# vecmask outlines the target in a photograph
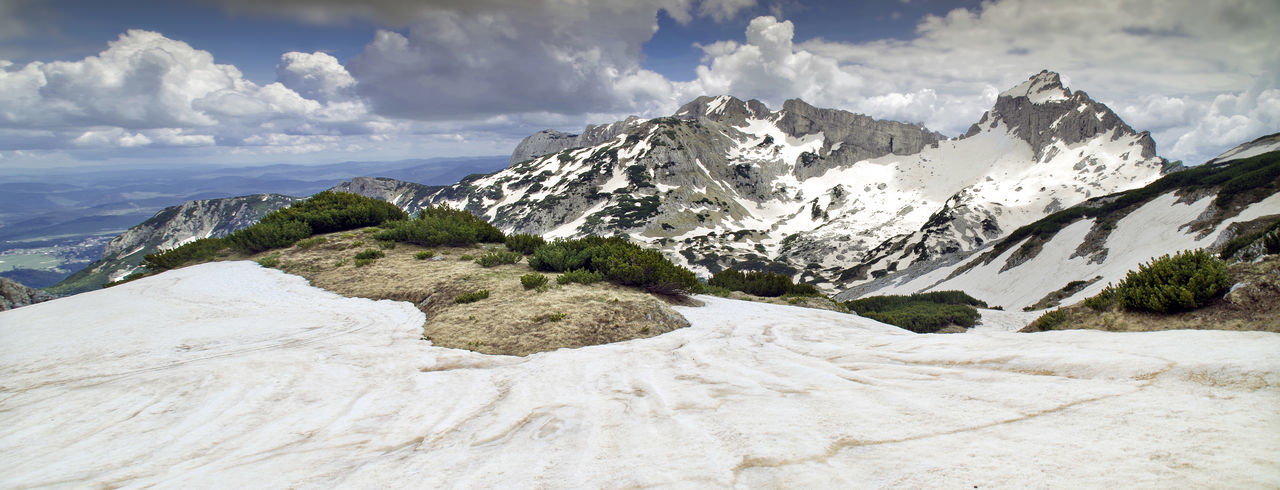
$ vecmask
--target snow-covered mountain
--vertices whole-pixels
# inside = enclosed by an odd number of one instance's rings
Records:
[[[1218,251],[1234,238],[1267,228],[1280,219],[1280,150],[1261,153],[1256,148],[1269,148],[1267,141],[1280,140],[1280,133],[1238,146],[1205,164],[1173,173],[1143,188],[1096,198],[1035,222],[971,254],[960,254],[947,261],[921,264],[841,293],[838,299],[850,299],[867,294],[905,294],[934,290],[962,290],[993,305],[1016,309],[1035,305],[1052,293],[1063,297],[1059,304],[1068,305],[1094,295],[1111,283],[1118,283],[1128,271],[1155,257],[1200,247]]]
[[[109,242],[104,248],[101,259],[49,289],[59,294],[72,294],[99,288],[104,283],[121,279],[137,269],[147,254],[170,249],[201,238],[224,236],[253,224],[271,212],[289,205],[302,199],[278,194],[258,194],[236,197],[189,201],[183,204],[164,208],[146,221],[130,228]]]
[[[539,133],[524,141],[510,168],[438,190],[386,181],[354,181],[338,188],[380,194],[409,209],[441,202],[468,209],[507,231],[536,233],[552,237],[620,233],[664,251],[698,271],[715,271],[731,265],[780,270],[832,288],[857,284],[918,262],[977,248],[1049,213],[1093,197],[1145,185],[1166,171],[1149,134],[1135,132],[1107,107],[1062,86],[1058,74],[1045,71],[999,95],[995,105],[962,137],[950,140],[921,126],[882,120],[790,100],[774,112],[761,103],[726,96],[697,98],[669,117],[645,121],[631,119],[576,136]],[[597,141],[588,135],[613,135],[599,143],[575,148],[570,146]]]

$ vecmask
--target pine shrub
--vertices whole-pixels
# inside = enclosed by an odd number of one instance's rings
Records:
[[[1094,296],[1087,298],[1083,301],[1084,305],[1095,311],[1100,312],[1108,311],[1114,308],[1118,302],[1116,287],[1109,285],[1098,294]]]
[[[408,217],[407,213],[390,203],[352,193],[332,191],[324,191],[310,197],[304,201],[276,211],[265,216],[259,223],[268,223],[292,221],[306,223],[313,233],[320,234],[376,226],[388,221],[404,219]]]
[[[714,274],[707,284],[711,286],[721,287],[729,290],[740,291],[757,296],[766,297],[776,297],[785,295],[800,296],[811,296],[820,295],[815,286],[807,284],[794,284],[791,278],[785,275],[771,272],[742,272],[733,267]]]
[[[516,263],[522,258],[521,254],[505,251],[496,251],[487,253],[479,257],[475,262],[484,267],[491,267],[499,265],[512,264]]]
[[[557,277],[557,283],[563,285],[573,283],[587,285],[603,280],[602,274],[584,269],[574,269],[566,272]]]
[[[546,244],[545,240],[539,236],[528,234],[514,234],[506,237],[505,241],[505,245],[508,250],[525,255],[529,255],[534,253],[538,247]]]
[[[505,238],[501,231],[482,219],[466,211],[454,210],[445,206],[422,209],[416,218],[386,222],[383,226],[384,230],[375,235],[375,239],[411,243],[426,247],[443,246],[467,246],[479,243],[501,243]]]
[[[418,260],[426,260],[432,258],[434,255],[434,251],[425,250],[423,251],[419,251],[415,253],[414,257]]]
[[[1205,305],[1226,290],[1230,285],[1225,262],[1201,248],[1193,251],[1180,252],[1172,256],[1166,254],[1140,266],[1138,270],[1129,272],[1124,279],[1116,288],[1116,294],[1120,305],[1125,308],[1162,313],[1170,313],[1195,309]]]
[[[367,249],[361,252],[360,252],[355,255],[355,259],[360,260],[371,260],[381,258],[385,256],[385,254],[382,250],[374,249]]]
[[[455,303],[462,304],[472,303],[484,299],[488,298],[490,294],[488,290],[480,290],[462,294],[455,297]]]
[[[938,291],[905,296],[891,295],[862,298],[843,303],[854,313],[918,333],[932,333],[950,325],[956,325],[968,328],[975,325],[980,316],[975,307],[987,307],[986,303],[959,291]]]
[[[289,247],[300,240],[311,236],[312,230],[308,224],[300,221],[286,220],[274,220],[268,221],[264,221],[233,233],[227,237],[227,242],[232,247],[244,253],[256,253],[276,248]]]
[[[620,237],[605,238],[592,236],[581,239],[571,240],[560,239],[537,248],[527,261],[534,270],[557,272],[564,272],[580,269],[600,274],[604,279],[619,285],[638,287],[657,294],[681,296],[697,291],[700,286],[694,274],[686,268],[673,264],[659,252],[643,248]]]
[[[524,289],[528,290],[542,287],[546,285],[548,281],[547,276],[539,273],[531,273],[520,276],[520,281]]]
[[[1067,322],[1067,313],[1059,309],[1056,309],[1045,313],[1028,325],[1027,330],[1034,331],[1046,331],[1056,329]]]

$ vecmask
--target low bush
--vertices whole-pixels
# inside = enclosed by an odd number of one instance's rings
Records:
[[[459,260],[462,261],[470,261],[475,259],[476,258],[472,255],[468,254],[463,254],[459,256]]]
[[[539,273],[531,273],[520,276],[520,281],[524,289],[528,290],[542,287],[546,285],[548,281],[547,276]]]
[[[379,240],[378,243],[379,248],[386,250],[390,250],[395,248],[398,242],[386,240]]]
[[[869,312],[862,315],[870,318],[918,333],[933,333],[950,325],[956,325],[967,328],[975,325],[980,315],[973,306],[935,303],[922,301],[905,305],[901,307],[885,311]]]
[[[380,225],[387,221],[407,219],[407,213],[390,203],[352,193],[331,191],[325,191],[314,195],[303,201],[268,214],[259,223],[294,222],[306,223],[313,233],[318,234],[349,230]]]
[[[374,235],[376,239],[417,244],[424,247],[443,246],[466,246],[478,243],[501,243],[505,238],[501,231],[482,219],[466,211],[454,210],[445,206],[422,209],[415,219],[389,221],[383,225],[384,230]]]
[[[489,290],[479,290],[473,292],[461,294],[455,297],[455,303],[462,304],[472,303],[489,297]]]
[[[385,254],[382,250],[374,249],[367,249],[354,255],[356,260],[369,260],[381,258],[385,256]]]
[[[148,271],[159,272],[176,268],[189,264],[209,260],[217,256],[218,252],[228,247],[224,238],[207,238],[194,241],[166,251],[149,254],[144,257],[143,265]]]
[[[686,268],[673,264],[659,252],[643,248],[620,237],[605,238],[592,236],[574,240],[557,240],[539,247],[528,260],[531,267],[541,271],[564,272],[580,269],[601,274],[604,279],[619,285],[638,287],[657,294],[681,296],[697,291],[700,286],[694,274]]]
[[[420,251],[414,254],[415,259],[420,260],[426,260],[432,258],[435,252],[427,250],[428,251]]]
[[[757,296],[768,297],[776,297],[785,295],[802,296],[811,296],[820,295],[815,286],[807,284],[794,284],[791,278],[785,275],[771,272],[742,272],[733,267],[714,274],[707,284],[735,291],[740,291]]]
[[[328,240],[322,236],[318,236],[312,238],[301,240],[296,243],[295,242],[295,246],[301,249],[309,249],[319,245],[323,244]]]
[[[280,220],[265,221],[264,221],[230,234],[226,240],[230,246],[244,253],[256,253],[276,248],[290,247],[300,240],[311,236],[312,230],[307,223],[298,221]]]
[[[274,253],[267,256],[261,258],[256,262],[263,267],[268,268],[274,268],[279,266],[281,257],[280,253]]]
[[[932,333],[950,325],[956,325],[967,328],[975,325],[980,316],[975,307],[986,307],[986,303],[959,291],[941,291],[902,296],[892,295],[867,297],[843,303],[854,313],[918,333]]]
[[[1225,262],[1202,248],[1192,251],[1180,252],[1172,256],[1166,254],[1140,266],[1138,270],[1129,272],[1115,289],[1120,306],[1125,308],[1162,313],[1186,311],[1201,307],[1224,292],[1230,285]]]
[[[358,268],[373,264],[377,260],[373,258],[358,258],[354,260],[354,267]]]
[[[1067,322],[1067,313],[1059,309],[1056,309],[1043,314],[1027,326],[1026,329],[1032,331],[1044,331],[1053,330]]]
[[[483,267],[491,267],[499,265],[513,264],[519,261],[523,256],[517,253],[505,251],[496,251],[487,253],[476,259],[476,262]]]
[[[575,269],[564,273],[557,277],[557,283],[562,285],[566,284],[575,283],[587,285],[603,280],[603,275],[599,273],[583,269]]]
[[[942,304],[964,305],[984,308],[988,305],[983,301],[972,297],[961,291],[938,291],[913,294],[908,296],[890,295],[869,297],[845,302],[846,307],[859,314],[876,311],[885,311],[902,307],[912,303],[921,302],[928,302]]]
[[[1118,300],[1115,287],[1109,285],[1096,295],[1083,300],[1083,304],[1087,307],[1095,311],[1100,312],[1108,311],[1114,308],[1117,304]]]
[[[731,293],[733,291],[725,287],[709,285],[710,284],[702,286],[702,293],[716,296],[721,297],[728,297]]]
[[[538,247],[546,244],[545,240],[539,236],[528,234],[514,234],[506,237],[505,241],[505,245],[508,250],[525,255],[529,255],[534,253]]]

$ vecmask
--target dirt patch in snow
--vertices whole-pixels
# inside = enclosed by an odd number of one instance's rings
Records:
[[[1193,311],[1174,314],[1162,314],[1119,310],[1095,311],[1082,303],[1058,310],[1066,314],[1065,320],[1051,330],[1082,329],[1131,332],[1189,329],[1280,332],[1280,256],[1272,255],[1260,261],[1231,264],[1228,269],[1233,285],[1228,293],[1204,307]],[[1023,332],[1040,331],[1033,326],[1028,326]]]
[[[573,348],[650,337],[688,326],[688,321],[659,299],[645,292],[607,283],[558,285],[555,273],[547,273],[548,284],[542,289],[525,290],[519,276],[535,272],[523,261],[486,268],[464,256],[478,257],[489,251],[507,250],[501,245],[430,249],[402,243],[385,250],[372,238],[373,228],[360,231],[322,235],[325,242],[305,248],[295,247],[254,255],[249,259],[276,261],[275,268],[307,278],[312,285],[347,296],[412,302],[427,315],[422,336],[436,345],[485,353],[522,356],[562,348]],[[357,268],[354,254],[368,249],[382,250],[385,256]],[[487,289],[489,297],[461,305],[454,300],[460,295]],[[435,255],[428,259],[417,259],[417,253],[429,250]]]

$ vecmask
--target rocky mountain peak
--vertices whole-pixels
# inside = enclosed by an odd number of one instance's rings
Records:
[[[772,112],[761,102],[754,99],[744,101],[730,95],[721,95],[719,96],[700,96],[683,106],[674,113],[673,117],[688,120],[705,119],[732,125],[745,124],[746,119],[762,119],[768,117]]]
[[[1059,74],[1044,70],[1022,83],[999,94],[995,106],[961,137],[966,139],[986,130],[996,130],[1003,124],[1007,131],[1030,144],[1039,161],[1046,157],[1046,150],[1057,141],[1070,145],[1107,135],[1113,142],[1127,137],[1132,139],[1142,158],[1156,157],[1155,143],[1148,132],[1136,132],[1107,106],[1090,98],[1084,91],[1073,92],[1062,85]]]

